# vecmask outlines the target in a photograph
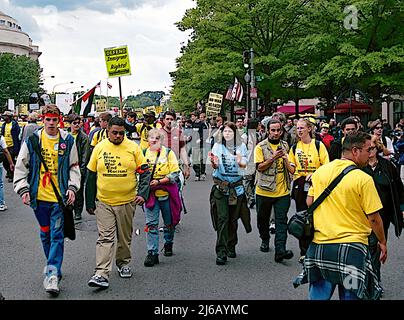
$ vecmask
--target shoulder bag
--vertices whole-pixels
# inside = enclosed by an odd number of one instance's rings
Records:
[[[288,232],[299,240],[305,238],[313,238],[314,234],[313,215],[314,211],[324,200],[338,184],[346,174],[355,169],[360,169],[355,165],[350,165],[341,172],[331,183],[320,195],[308,209],[303,211],[297,212],[291,217],[288,223]]]

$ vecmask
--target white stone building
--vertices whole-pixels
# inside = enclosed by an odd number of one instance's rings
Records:
[[[17,21],[13,18],[0,11],[0,53],[11,53],[17,55],[24,55],[34,60],[38,60],[38,58],[41,54],[39,50],[38,46],[32,44],[32,40],[27,33],[23,32]]]

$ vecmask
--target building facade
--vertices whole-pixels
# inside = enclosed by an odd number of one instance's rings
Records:
[[[41,54],[39,50],[38,46],[32,44],[32,40],[27,33],[23,32],[17,21],[13,18],[0,11],[0,53],[11,53],[17,55],[24,55],[34,60],[38,60],[38,58]]]

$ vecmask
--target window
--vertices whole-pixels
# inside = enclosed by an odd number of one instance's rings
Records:
[[[402,100],[396,100],[394,101],[393,102],[393,121],[395,125],[401,118],[404,118],[404,101]]]

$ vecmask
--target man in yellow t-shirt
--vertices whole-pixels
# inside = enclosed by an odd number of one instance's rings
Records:
[[[77,150],[74,138],[66,131],[58,128],[60,110],[56,105],[50,104],[43,107],[43,116],[44,128],[36,131],[24,141],[17,159],[14,180],[14,189],[21,197],[24,204],[32,207],[40,227],[40,237],[47,262],[47,266],[45,271],[46,277],[43,283],[46,292],[55,295],[59,293],[59,282],[62,276],[61,268],[64,254],[64,226],[65,222],[62,203],[59,202],[52,185],[52,181],[65,205],[72,205],[75,201],[81,178],[78,161]],[[40,153],[48,170],[47,171],[39,155]]]
[[[373,271],[368,250],[368,237],[373,229],[379,241],[381,251],[380,260],[383,264],[387,258],[387,249],[382,220],[378,212],[382,207],[375,185],[371,176],[360,170],[354,170],[347,174],[315,210],[313,215],[314,227],[314,238],[307,251],[304,262],[310,283],[309,293],[310,299],[330,299],[337,284],[340,291],[340,299],[348,299],[377,298],[381,292],[376,275]],[[344,169],[351,165],[363,167],[367,164],[371,147],[371,135],[361,132],[355,132],[346,136],[342,148],[342,158],[320,167],[312,176],[312,183],[307,200],[308,207],[317,198]]]
[[[117,233],[117,246],[115,258],[119,274],[122,278],[130,278],[132,274],[129,264],[131,260],[131,251],[130,247],[133,230],[133,219],[136,205],[142,205],[148,197],[150,177],[147,163],[139,146],[134,142],[125,137],[124,119],[117,117],[113,117],[108,124],[108,138],[103,140],[95,146],[87,167],[89,171],[86,188],[86,208],[89,213],[96,215],[97,225],[99,236],[96,245],[96,266],[94,274],[87,283],[91,287],[107,288],[109,284],[108,280],[112,269],[112,259],[115,247],[115,238]],[[137,182],[136,173],[140,174],[138,186]],[[98,203],[94,202],[97,197]]]
[[[138,123],[136,125],[136,130],[138,133],[140,137],[140,147],[144,153],[149,146],[148,137],[148,132],[152,129],[154,128],[161,129],[162,127],[160,123],[155,123],[156,118],[154,113],[155,112],[151,111],[147,113],[146,112],[144,122]]]
[[[291,179],[290,174],[294,171],[288,160],[288,147],[287,143],[281,140],[283,129],[281,122],[275,119],[271,119],[267,124],[268,134],[268,138],[261,142],[255,147],[254,154],[254,161],[257,167],[256,199],[257,211],[257,225],[262,243],[259,249],[263,252],[268,252],[270,239],[269,224],[272,206],[274,206],[275,220],[275,262],[281,262],[285,259],[291,259],[294,253],[290,250],[286,250],[287,232],[287,215],[290,205],[290,183]]]
[[[3,115],[4,122],[1,128],[1,134],[4,138],[6,142],[7,148],[9,152],[14,163],[18,155],[20,148],[20,141],[19,137],[20,133],[20,127],[17,122],[13,118],[13,113],[10,111],[5,111]],[[6,171],[6,178],[8,178],[8,182],[13,182],[13,178],[14,174],[9,165],[9,161],[4,161],[3,164]]]

